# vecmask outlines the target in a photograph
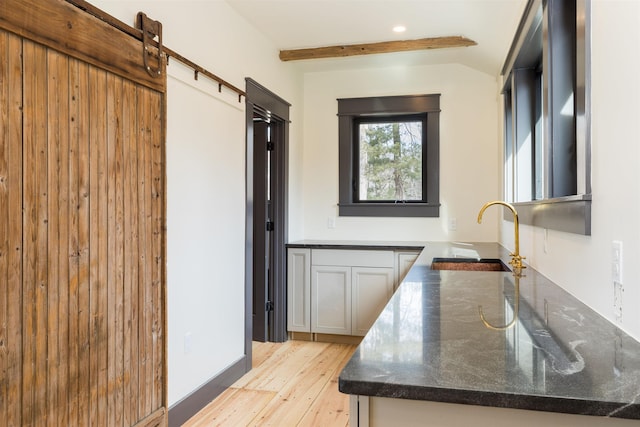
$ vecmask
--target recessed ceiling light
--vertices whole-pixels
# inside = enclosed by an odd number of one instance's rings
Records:
[[[406,31],[406,27],[402,25],[398,25],[393,27],[393,31],[397,33],[401,33]]]

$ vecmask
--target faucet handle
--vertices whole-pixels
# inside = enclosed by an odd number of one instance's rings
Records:
[[[526,257],[512,253],[511,256],[511,261],[509,262],[513,267],[518,268],[525,268],[527,267],[522,265],[522,260],[527,258]]]

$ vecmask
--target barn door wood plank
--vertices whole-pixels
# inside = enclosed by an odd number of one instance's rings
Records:
[[[67,402],[69,397],[67,391],[68,377],[67,373],[68,347],[68,284],[69,274],[68,243],[68,199],[69,195],[68,124],[68,58],[48,49],[47,53],[48,85],[47,110],[48,184],[49,204],[48,237],[48,270],[49,284],[48,307],[48,326],[47,409],[47,417],[54,426],[68,424]]]
[[[75,200],[69,208],[76,210],[74,229],[75,250],[72,254],[77,274],[70,282],[75,288],[71,294],[77,305],[77,311],[73,312],[75,326],[72,330],[76,337],[74,341],[70,338],[72,356],[69,365],[71,388],[70,392],[74,397],[74,404],[70,408],[70,419],[72,424],[81,425],[88,425],[89,367],[89,309],[90,305],[89,294],[89,242],[90,238],[89,217],[90,154],[89,147],[89,106],[90,88],[88,80],[89,65],[73,58],[70,62],[69,84],[70,88],[69,98],[70,108],[70,133],[71,145],[76,149],[73,157],[77,163],[71,189]]]
[[[145,160],[143,164],[144,208],[141,224],[143,228],[143,236],[145,256],[144,275],[142,282],[143,293],[142,304],[143,330],[141,335],[144,340],[144,349],[142,359],[143,377],[141,387],[142,391],[141,408],[143,414],[150,414],[153,410],[153,336],[152,332],[153,326],[153,295],[152,291],[153,273],[153,257],[152,198],[153,185],[152,166],[152,146],[153,140],[152,133],[153,119],[148,97],[144,97],[139,103],[142,108],[139,125]]]
[[[138,231],[138,290],[137,301],[138,323],[138,347],[140,355],[137,362],[138,368],[138,413],[141,417],[148,409],[146,405],[146,361],[147,343],[145,302],[146,298],[146,286],[149,270],[147,260],[149,258],[146,228],[147,216],[147,196],[146,166],[149,157],[146,151],[145,108],[141,98],[136,107],[137,124],[136,129],[136,140],[138,148],[138,177],[137,184],[138,210],[136,220],[136,224]]]
[[[89,262],[89,336],[88,359],[89,371],[87,377],[89,384],[88,397],[88,421],[86,425],[104,425],[105,419],[99,417],[98,410],[101,395],[100,382],[101,377],[100,356],[103,347],[105,332],[101,327],[105,324],[99,297],[101,290],[105,288],[104,278],[100,275],[102,262],[100,255],[101,247],[100,234],[102,213],[100,209],[102,200],[106,201],[106,190],[101,187],[100,182],[104,175],[104,153],[105,129],[106,102],[104,98],[105,90],[105,72],[89,66],[88,75],[88,84],[92,91],[91,97],[88,98],[89,116],[89,165]]]
[[[116,242],[113,264],[115,281],[114,285],[115,289],[115,315],[113,329],[115,337],[115,379],[114,398],[115,406],[112,410],[115,414],[115,425],[123,425],[123,415],[124,405],[123,392],[124,372],[125,368],[123,359],[124,349],[124,326],[125,322],[124,315],[124,198],[125,192],[123,176],[124,154],[124,123],[128,120],[124,115],[124,105],[127,101],[124,95],[125,91],[124,87],[126,83],[120,78],[116,78],[115,99],[115,113],[117,117],[115,132],[115,145],[114,149],[115,191],[115,227],[113,236]]]
[[[90,341],[90,376],[91,380],[90,401],[90,417],[91,425],[107,425],[108,341],[108,319],[107,315],[108,299],[108,216],[108,161],[107,138],[107,72],[91,67],[89,72],[92,91],[89,107],[90,121],[91,180],[90,219],[92,232],[90,239],[91,266],[90,279],[91,310]]]
[[[135,223],[137,203],[137,195],[135,183],[137,164],[135,136],[136,120],[135,110],[136,100],[136,88],[134,83],[125,81],[123,87],[123,184],[124,192],[123,196],[124,266],[123,306],[125,320],[123,334],[124,339],[123,348],[123,361],[126,371],[123,384],[123,397],[124,407],[123,411],[124,425],[130,426],[138,420],[137,407],[131,404],[137,402],[137,393],[132,390],[132,384],[137,384],[137,360],[138,354],[131,349],[137,349],[136,328],[137,317],[134,306],[136,298],[134,300],[134,289],[137,293],[137,287],[134,283],[134,277],[137,281],[137,263],[136,248],[137,232],[135,228]]]
[[[21,59],[22,43],[20,38],[0,30],[0,138],[1,142],[0,147],[0,282],[7,284],[0,288],[0,418],[9,426],[22,426],[21,396],[22,324],[22,271],[21,267],[22,255],[22,127],[21,119],[22,97],[22,63]]]
[[[116,397],[117,391],[117,328],[118,322],[116,318],[117,313],[119,277],[117,258],[117,241],[116,237],[117,231],[117,182],[118,154],[116,150],[120,123],[119,118],[120,92],[119,85],[120,81],[115,75],[107,74],[107,163],[108,201],[107,205],[108,237],[107,270],[108,274],[107,287],[107,329],[108,348],[107,395],[107,425],[116,425],[117,407]]]
[[[8,372],[9,366],[8,355],[11,350],[8,334],[8,302],[9,286],[13,285],[8,282],[8,255],[10,250],[9,231],[9,224],[7,220],[13,208],[9,203],[9,191],[7,184],[9,171],[8,160],[12,147],[12,141],[8,140],[9,128],[9,116],[10,104],[8,92],[11,80],[8,68],[9,58],[6,53],[0,59],[0,140],[4,142],[0,146],[0,283],[7,283],[6,287],[0,288],[0,419],[7,419],[9,410],[8,392],[9,384]],[[7,32],[0,32],[0,52],[8,52],[9,38]]]
[[[92,88],[89,81],[89,65],[79,61],[74,61],[78,67],[78,77],[77,82],[78,90],[76,98],[80,101],[77,113],[78,131],[78,137],[80,144],[79,156],[82,160],[79,166],[80,175],[79,188],[79,303],[80,310],[79,327],[79,388],[78,392],[80,399],[78,408],[79,412],[78,425],[89,425],[89,396],[90,384],[89,380],[90,370],[90,348],[89,344],[90,336],[90,288],[89,275],[91,270],[90,257],[90,243],[91,239],[90,212],[91,159],[89,125],[91,121],[89,110],[89,103]]]
[[[130,112],[131,116],[136,118],[130,130],[128,153],[129,173],[127,187],[129,191],[128,211],[124,214],[129,220],[129,254],[127,258],[129,262],[129,275],[130,285],[129,296],[130,324],[128,330],[130,341],[129,351],[130,355],[129,396],[130,396],[128,412],[132,420],[140,420],[140,415],[138,409],[138,397],[140,370],[139,360],[140,356],[138,325],[140,321],[139,308],[139,229],[138,225],[139,215],[138,170],[140,166],[138,155],[137,122],[137,96]]]
[[[163,255],[164,249],[162,236],[164,228],[164,176],[163,153],[163,133],[160,129],[149,134],[153,139],[151,144],[152,156],[151,168],[152,180],[152,198],[153,274],[152,286],[153,310],[153,368],[152,409],[156,410],[163,405],[163,385],[162,381],[164,368],[164,324],[162,307],[163,303],[163,291],[162,287],[164,259]],[[162,122],[162,102],[161,95],[146,89],[145,98],[149,98],[151,114],[154,123]]]
[[[31,42],[25,41],[23,47],[24,75],[24,107],[23,124],[24,128],[23,143],[24,150],[23,179],[24,190],[23,201],[24,207],[23,298],[23,346],[22,413],[23,423],[28,424],[45,419],[46,415],[47,370],[46,357],[47,324],[46,319],[47,311],[46,294],[48,285],[47,278],[47,166],[46,125],[47,121],[46,102],[47,89],[46,72],[46,49]]]
[[[35,268],[35,287],[33,312],[35,316],[35,324],[34,335],[35,339],[34,354],[35,368],[34,394],[35,398],[34,407],[35,421],[40,422],[46,419],[46,403],[47,383],[50,379],[46,372],[47,364],[47,346],[48,342],[47,319],[48,315],[47,304],[50,283],[47,274],[47,269],[49,260],[48,247],[48,227],[49,213],[47,208],[49,196],[47,185],[47,130],[45,124],[49,115],[46,102],[46,67],[46,49],[36,45],[36,57],[38,61],[34,68],[36,73],[41,74],[41,78],[35,78],[44,84],[38,88],[34,101],[34,126],[29,129],[33,131],[35,150],[33,162],[28,157],[25,161],[29,162],[36,179],[35,187],[38,191],[33,196],[35,234],[35,256],[34,260]],[[25,113],[24,120],[27,121]]]
[[[78,356],[78,315],[79,311],[78,300],[78,256],[79,252],[78,241],[78,188],[79,172],[78,141],[74,134],[77,130],[75,119],[77,115],[75,102],[69,102],[69,111],[67,121],[69,130],[67,154],[69,167],[68,178],[66,183],[68,195],[67,202],[67,229],[66,248],[61,248],[66,255],[68,264],[67,291],[67,305],[68,315],[66,321],[68,339],[66,367],[67,383],[67,419],[69,424],[77,424],[78,386],[77,368]],[[70,86],[67,91],[68,98],[74,89]]]

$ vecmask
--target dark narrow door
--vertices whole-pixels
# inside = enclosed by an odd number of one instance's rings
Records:
[[[248,77],[247,82],[247,231],[246,253],[247,265],[245,288],[247,292],[247,323],[246,344],[247,354],[250,355],[251,344],[250,340],[280,342],[287,340],[286,321],[286,250],[285,245],[287,241],[287,180],[289,112],[290,104]]]
[[[270,184],[269,125],[265,120],[259,117],[254,117],[253,129],[254,145],[254,225],[253,235],[254,246],[253,269],[254,274],[253,299],[253,340],[264,342],[268,339],[268,334],[270,303],[269,297],[272,284],[270,277],[271,234],[274,224],[272,220],[271,209]]]

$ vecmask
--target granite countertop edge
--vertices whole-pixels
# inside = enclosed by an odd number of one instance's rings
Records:
[[[352,250],[403,250],[420,251],[425,247],[425,242],[403,241],[370,241],[348,240],[301,240],[292,242],[285,244],[287,248],[329,249]]]
[[[434,402],[484,406],[491,407],[561,413],[627,419],[640,419],[640,404],[628,404],[582,399],[573,399],[565,397],[556,397],[522,394],[497,393],[491,391],[428,387],[409,385],[399,386],[385,383],[350,381],[339,378],[339,391],[345,394],[413,400],[421,400]]]

